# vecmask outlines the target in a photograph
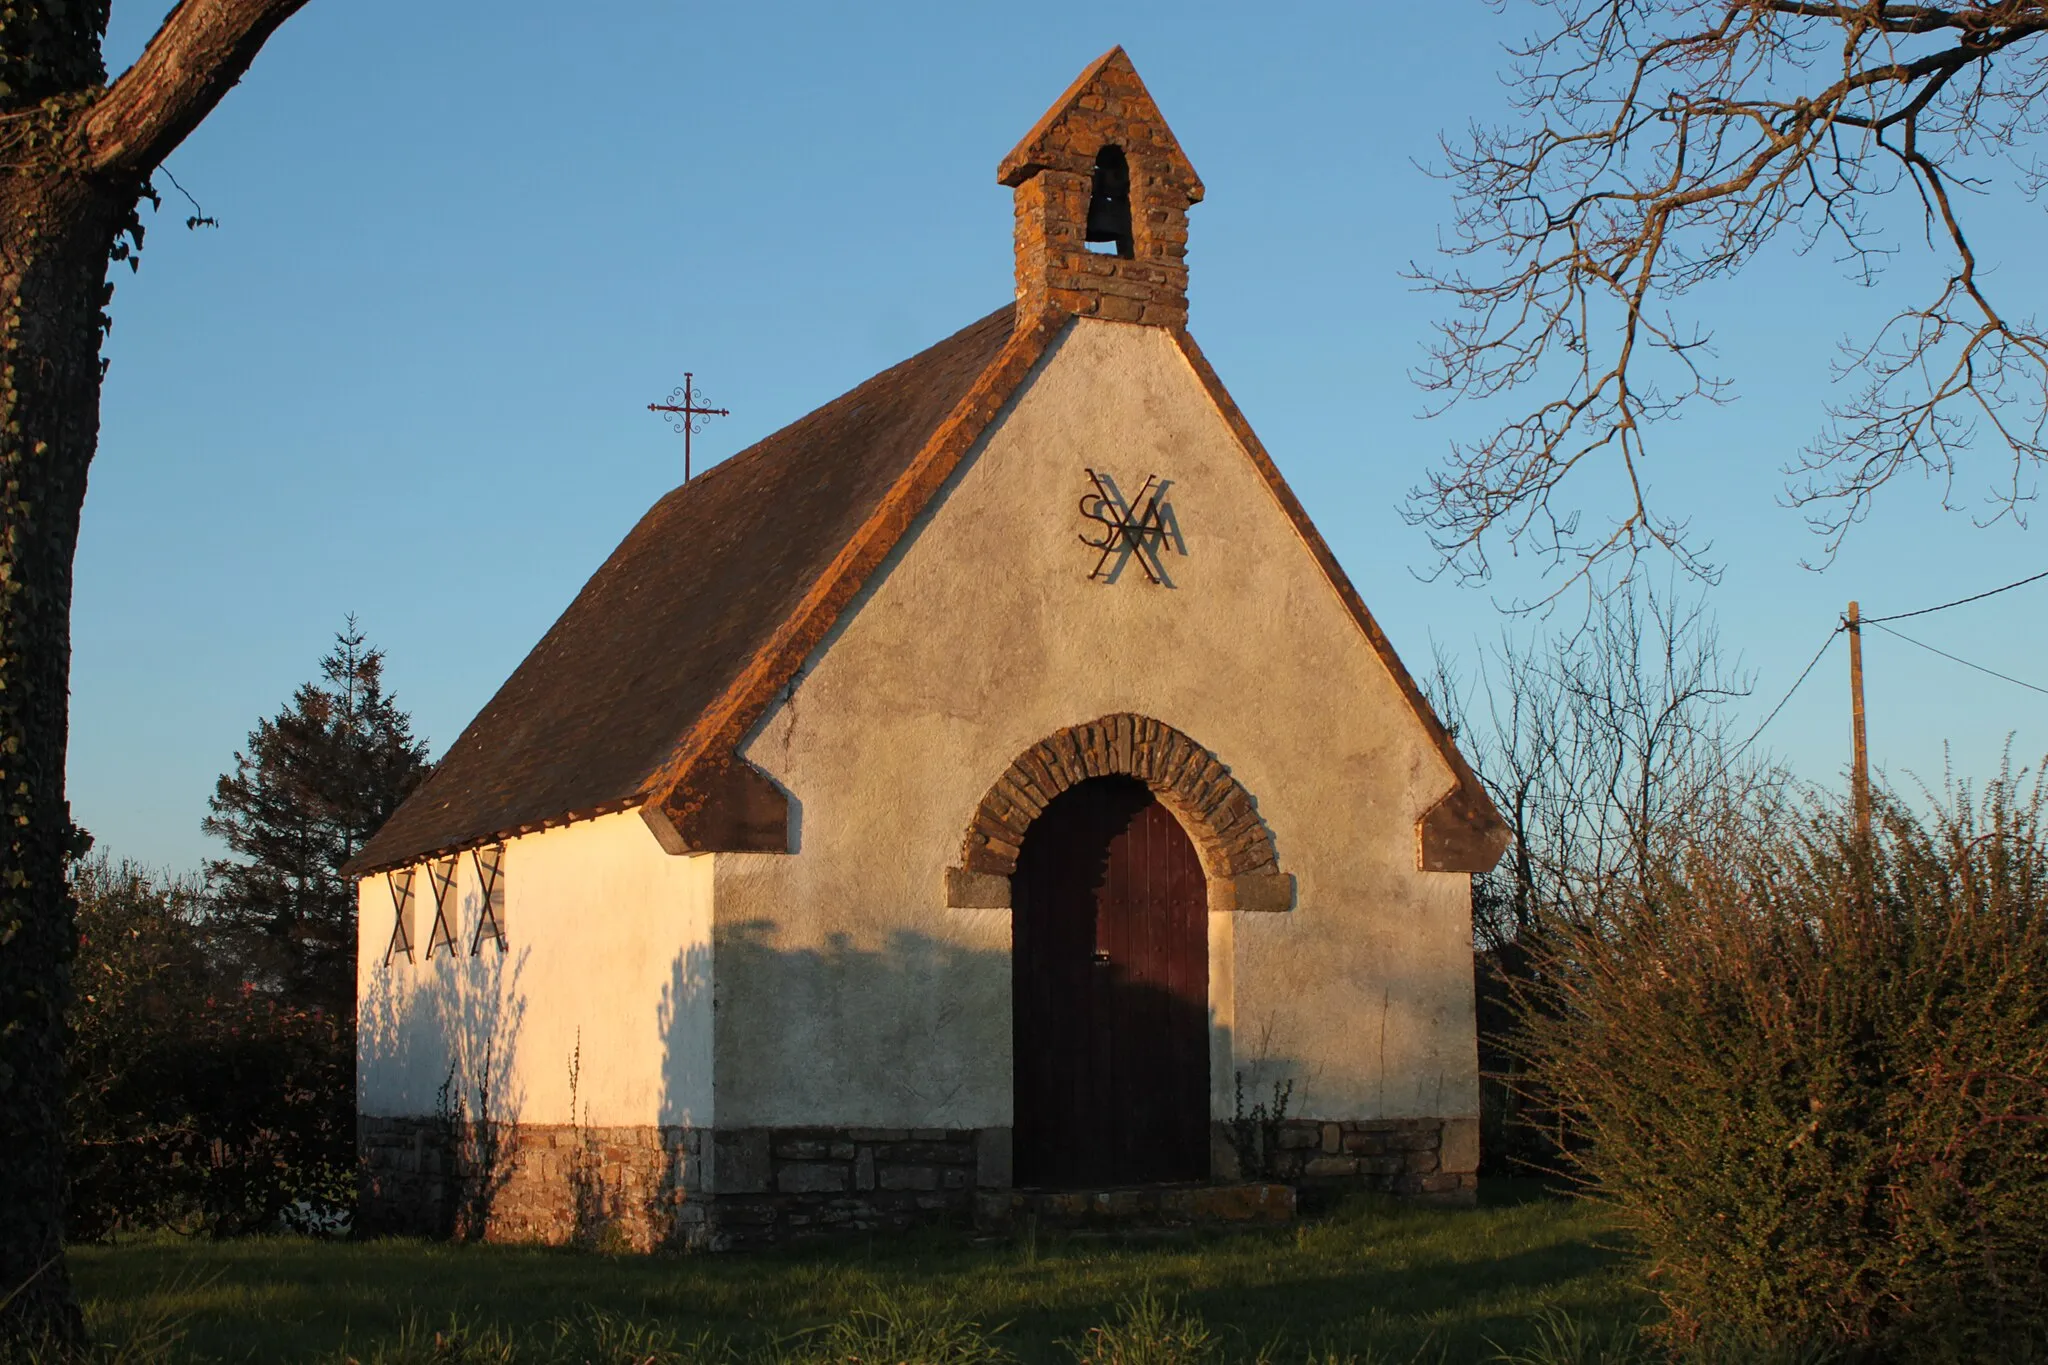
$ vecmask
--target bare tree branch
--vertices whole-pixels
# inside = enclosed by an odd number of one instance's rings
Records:
[[[2039,163],[2027,153],[2048,110],[2048,0],[1953,0],[1939,5],[1795,0],[1536,0],[1547,26],[1512,55],[1519,124],[1475,129],[1443,149],[1458,208],[1444,251],[1450,262],[1413,273],[1453,302],[1419,380],[1443,408],[1529,389],[1535,400],[1484,438],[1459,446],[1410,498],[1409,519],[1428,528],[1443,571],[1484,581],[1494,548],[1532,552],[1563,579],[1551,596],[1614,569],[1625,580],[1644,552],[1663,551],[1688,572],[1711,581],[1717,571],[1685,521],[1653,506],[1646,472],[1651,428],[1698,400],[1725,401],[1729,382],[1713,368],[1709,335],[1670,311],[1695,286],[1731,275],[1781,236],[1804,252],[1828,240],[1856,276],[1874,280],[1893,251],[1866,218],[1875,201],[1904,187],[1920,207],[1927,244],[1947,259],[1948,278],[1928,300],[1902,308],[1873,340],[1846,349],[1838,373],[1862,381],[1791,469],[1788,493],[1833,553],[1884,482],[1913,467],[1955,483],[1961,454],[1982,433],[2002,444],[2010,462],[1987,497],[1991,517],[2023,516],[2048,453],[2048,338],[2032,317],[1999,307],[1985,287],[1959,204],[2000,159],[2013,165],[2022,193],[2039,184]],[[1580,508],[1593,491],[1616,505],[1589,523]]]
[[[1752,693],[1752,679],[1724,656],[1715,622],[1705,604],[1637,583],[1600,599],[1581,627],[1537,642],[1504,635],[1499,647],[1477,660],[1476,686],[1469,689],[1441,651],[1425,690],[1454,733],[1515,835],[1506,859],[1476,884],[1474,933],[1481,951],[1503,953],[1543,917],[1571,916],[1575,905],[1596,903],[1607,887],[1642,879],[1658,850],[1728,793],[1781,780],[1768,762],[1745,759],[1735,738],[1735,710]]]
[[[154,170],[211,111],[244,74],[270,35],[307,0],[182,0],[167,17],[138,60],[82,115],[81,132],[86,169],[96,172],[144,176]]]

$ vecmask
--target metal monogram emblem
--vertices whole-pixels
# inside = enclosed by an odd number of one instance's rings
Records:
[[[1100,552],[1090,579],[1113,584],[1133,557],[1151,583],[1173,587],[1163,559],[1168,551],[1184,557],[1187,552],[1173,509],[1165,496],[1172,482],[1150,474],[1134,499],[1126,499],[1110,474],[1086,469],[1094,490],[1079,500],[1081,515],[1105,528],[1094,536],[1080,534],[1081,543]]]

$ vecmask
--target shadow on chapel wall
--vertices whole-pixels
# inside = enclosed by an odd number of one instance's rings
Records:
[[[1010,950],[970,947],[906,929],[890,933],[877,948],[861,948],[846,934],[832,934],[820,947],[780,947],[781,925],[765,918],[722,927],[711,956],[717,965],[719,999],[773,1002],[745,1011],[722,1011],[716,1114],[762,1112],[776,1097],[763,1091],[772,1084],[796,1087],[813,1113],[847,1112],[847,1126],[958,1128],[1014,1125]],[[664,1116],[684,1111],[689,1096],[701,1092],[697,1066],[710,1065],[710,1046],[695,1030],[709,1026],[710,1011],[694,1007],[708,987],[698,949],[678,961],[660,1013],[664,1045]],[[1270,1029],[1258,1041],[1259,1053],[1229,1063],[1244,1071],[1244,1104],[1235,1117],[1258,1123],[1271,1112],[1271,1087],[1292,1081],[1298,1094],[1304,1083],[1304,1062],[1277,1049]],[[1223,1068],[1241,1044],[1205,1004],[1213,1116],[1229,1122],[1236,1078]],[[845,1110],[842,1103],[864,1095],[883,1099],[885,1119]],[[1160,1012],[1183,1009],[1183,1004],[1151,991]],[[1267,1114],[1253,1112],[1264,1093]]]
[[[366,1135],[384,1115],[428,1121],[431,1157],[423,1149],[415,1159],[438,1168],[418,1171],[437,1206],[433,1220],[442,1234],[479,1235],[489,1224],[493,1203],[513,1175],[508,1133],[520,1121],[526,1093],[518,1072],[519,1044],[528,1001],[521,983],[530,948],[509,956],[488,946],[476,957],[444,953],[417,965],[401,960],[379,967],[358,1003],[358,1105]]]
[[[720,927],[713,949],[720,1001],[748,1001],[749,1008],[725,1011],[719,1021],[718,1107],[733,1105],[741,1112],[771,1112],[781,1101],[847,1113],[846,1124],[943,1128],[988,1126],[1009,1109],[1009,953],[951,943],[911,929],[890,932],[878,947],[860,947],[849,933],[832,933],[818,946],[782,947],[783,928],[765,917]],[[671,1058],[683,1039],[665,1038]],[[1002,1059],[1000,1075],[992,1074],[991,1059]]]
[[[661,1083],[657,1122],[665,1127],[709,1127],[712,1121],[711,949],[707,944],[692,944],[672,963],[669,981],[664,984],[656,1010],[656,1025],[662,1042]]]

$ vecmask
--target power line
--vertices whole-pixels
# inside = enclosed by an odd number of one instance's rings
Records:
[[[2048,578],[2048,570],[2026,578],[1983,592],[1931,607],[1879,617],[1863,617],[1861,624],[1873,625],[1937,612],[1977,601]]]
[[[1880,617],[1862,617],[1857,624],[1874,626],[1897,638],[1972,669],[2048,696],[2048,689],[1996,671],[1938,649],[1888,628],[1882,623],[1934,613],[1981,600],[2021,587],[2048,579],[2048,570],[1983,592],[1926,608]],[[1824,657],[1836,637],[1849,629],[1844,620],[1832,630],[1787,691],[1760,724],[1733,752],[1730,761],[1747,751],[1782,711]]]
[[[1783,709],[1818,664],[1831,645],[1834,639],[1847,628],[1838,624],[1827,636],[1820,647],[1792,685],[1759,726],[1735,751],[1736,757],[1748,749]]]
[[[1867,619],[1861,624],[1876,625],[1886,633],[1949,660],[1975,670],[2044,695],[2048,695],[2048,689],[2005,674],[1954,655],[1881,625],[1876,621]]]

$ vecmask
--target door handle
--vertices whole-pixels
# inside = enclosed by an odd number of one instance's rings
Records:
[[[1105,950],[1098,949],[1092,954],[1092,959],[1095,964],[1102,965],[1108,965],[1111,960],[1110,954]]]

